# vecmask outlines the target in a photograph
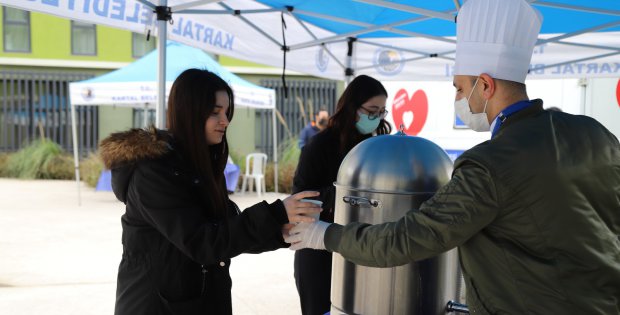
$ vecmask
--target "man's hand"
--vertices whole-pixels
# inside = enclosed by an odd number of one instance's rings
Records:
[[[318,221],[310,223],[299,223],[289,231],[289,235],[284,237],[284,241],[291,244],[290,249],[293,250],[297,250],[305,248],[324,250],[325,248],[324,239],[324,235],[327,228],[331,223],[329,223],[322,221]]]

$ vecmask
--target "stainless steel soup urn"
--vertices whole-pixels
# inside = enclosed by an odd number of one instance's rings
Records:
[[[450,180],[453,164],[445,151],[432,142],[423,138],[408,136],[400,133],[396,135],[383,135],[370,138],[360,143],[350,151],[341,164],[335,184],[336,190],[335,223],[342,224],[358,221],[373,224],[395,221],[404,216],[407,211],[417,208]],[[459,303],[461,281],[457,250],[453,249],[436,257],[391,268],[375,268],[356,265],[334,252],[333,259],[330,315],[351,314],[373,315],[408,314],[430,315],[446,314],[447,305],[452,301]]]

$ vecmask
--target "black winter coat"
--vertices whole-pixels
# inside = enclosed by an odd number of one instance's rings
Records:
[[[333,222],[334,218],[335,196],[335,188],[334,184],[337,178],[339,167],[348,152],[341,152],[340,135],[331,128],[328,128],[313,136],[310,140],[302,149],[298,165],[294,176],[293,187],[293,193],[310,190],[320,192],[320,197],[314,198],[323,201],[323,210],[320,215],[321,220],[327,222]],[[362,141],[370,138],[370,135],[363,135]]]
[[[129,131],[112,135],[101,143],[101,155],[107,167],[112,170],[112,188],[118,199],[126,204],[126,211],[121,219],[123,231],[123,256],[119,267],[115,311],[117,315],[194,314],[232,314],[231,291],[232,282],[229,273],[230,259],[244,252],[259,252],[273,250],[286,246],[282,239],[281,226],[288,222],[285,208],[280,200],[270,204],[262,202],[240,212],[234,203],[229,199],[225,217],[215,218],[209,210],[208,195],[201,179],[192,171],[174,146],[170,136],[164,131],[134,129]]]

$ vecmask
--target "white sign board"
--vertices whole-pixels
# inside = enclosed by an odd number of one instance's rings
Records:
[[[390,112],[385,119],[393,125],[393,133],[399,130],[401,124],[404,128],[404,132],[409,135],[424,137],[436,143],[443,148],[450,154],[469,149],[477,144],[490,139],[490,132],[476,132],[460,124],[454,113],[454,106],[455,90],[451,82],[384,81],[383,84],[388,92],[387,108]],[[545,107],[556,107],[567,113],[585,115],[595,118],[620,139],[620,80],[616,78],[597,78],[588,80],[570,79],[542,80],[526,80],[528,96],[532,99],[542,98]]]

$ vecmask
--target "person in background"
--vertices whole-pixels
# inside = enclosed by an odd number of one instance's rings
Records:
[[[206,70],[190,69],[180,74],[173,84],[168,101],[168,130],[158,130],[152,127],[148,130],[136,129],[113,134],[101,142],[100,151],[106,167],[112,171],[112,187],[116,197],[126,205],[125,215],[121,216],[123,253],[118,272],[115,311],[116,315],[199,314],[232,314],[230,266],[231,258],[243,253],[258,253],[288,246],[282,239],[284,224],[313,221],[308,215],[319,213],[320,207],[299,199],[318,196],[317,192],[302,192],[270,204],[263,201],[241,212],[228,197],[223,174],[228,155],[226,131],[234,112],[233,93],[228,84],[216,75]]]
[[[300,149],[304,147],[308,142],[311,138],[319,132],[327,127],[328,120],[329,118],[329,114],[326,108],[322,107],[321,108],[315,117],[315,120],[307,124],[300,132],[298,145]]]
[[[381,83],[374,78],[364,75],[360,75],[350,82],[338,101],[335,114],[330,118],[327,128],[316,135],[302,150],[294,178],[293,187],[293,193],[309,190],[319,191],[321,195],[317,198],[323,202],[323,210],[320,216],[321,220],[332,223],[334,218],[335,188],[333,184],[336,180],[338,169],[346,154],[358,143],[375,135],[390,134],[391,126],[384,119],[387,114],[386,106],[387,92]],[[309,315],[324,314],[330,310],[331,268],[332,264],[332,254],[324,250],[307,249],[295,252],[294,273],[303,315]]]
[[[456,59],[453,82],[456,89],[455,106],[460,119],[477,131],[492,131],[492,138],[463,153],[455,162],[451,180],[418,209],[411,210],[399,221],[373,225],[354,222],[344,226],[322,222],[296,225],[286,238],[293,249],[312,248],[337,252],[352,263],[377,267],[397,266],[432,257],[457,247],[467,290],[467,302],[471,314],[600,314],[620,314],[620,144],[614,135],[593,118],[543,109],[543,100],[529,100],[524,82],[542,22],[540,14],[525,0],[470,0],[465,2],[458,13]]]

